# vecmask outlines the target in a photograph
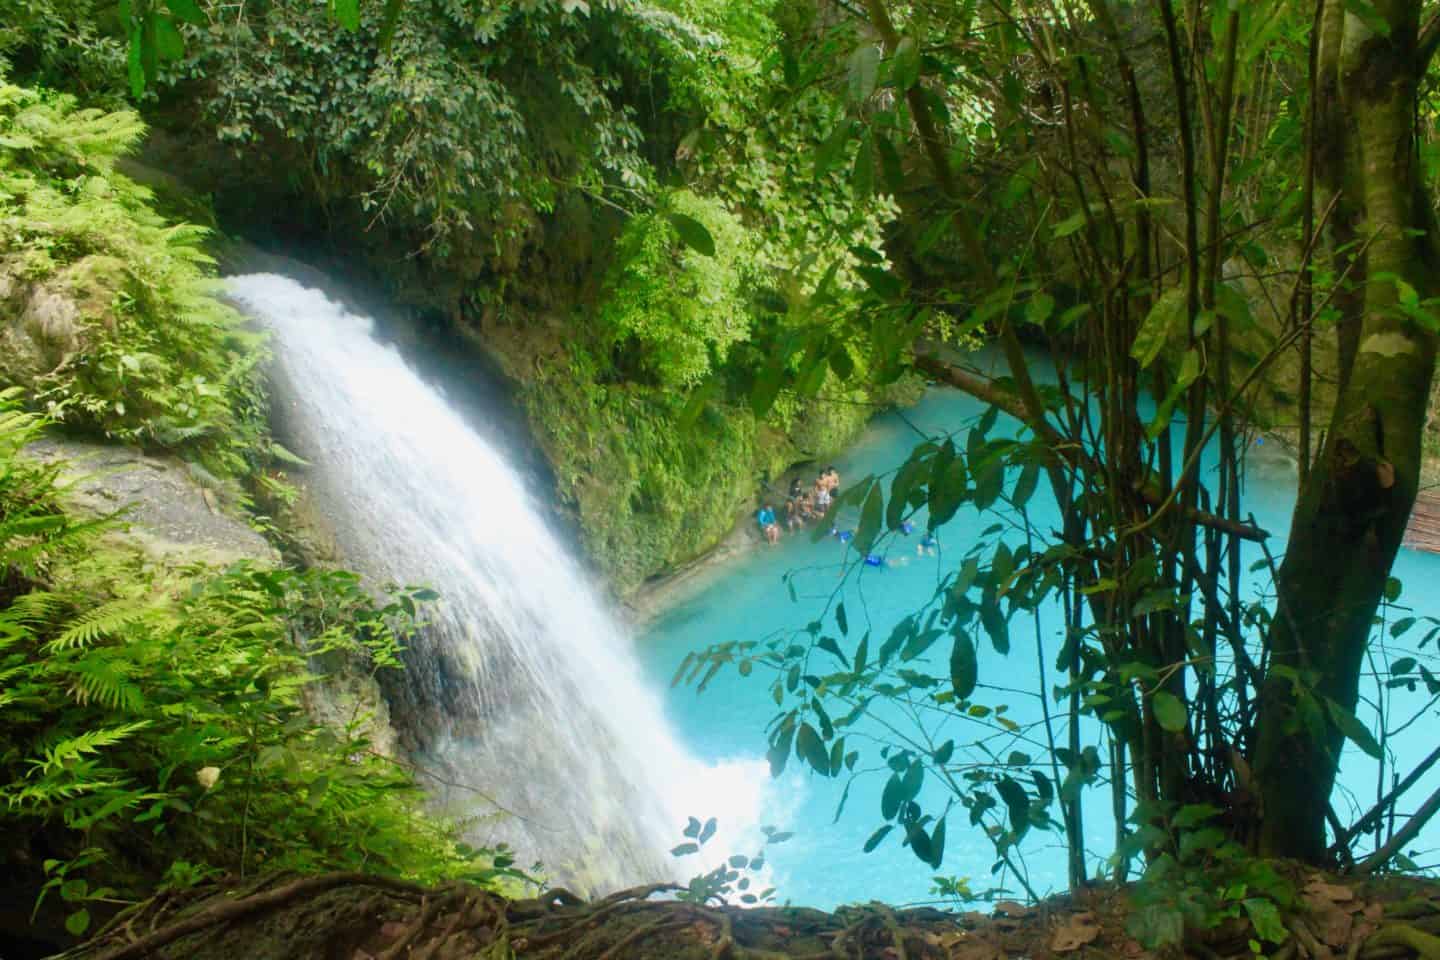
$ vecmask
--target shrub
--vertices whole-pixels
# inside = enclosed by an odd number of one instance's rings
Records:
[[[246,330],[240,316],[217,299],[200,227],[167,224],[151,208],[151,193],[116,171],[114,162],[137,143],[145,129],[135,113],[79,109],[74,98],[0,83],[0,358],[0,381],[25,386],[51,418],[122,441],[184,450],[212,474],[246,474],[264,444],[264,407],[255,369],[263,356],[260,335]]]

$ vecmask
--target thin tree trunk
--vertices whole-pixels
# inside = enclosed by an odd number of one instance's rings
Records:
[[[1402,313],[1396,283],[1367,282],[1354,356],[1324,443],[1296,507],[1289,546],[1278,579],[1279,601],[1291,615],[1277,618],[1271,637],[1271,669],[1262,692],[1254,769],[1262,800],[1261,853],[1317,861],[1325,855],[1325,807],[1334,783],[1343,736],[1327,715],[1315,736],[1315,710],[1325,715],[1330,701],[1353,713],[1358,697],[1358,678],[1374,615],[1402,537],[1418,486],[1422,435],[1436,351],[1434,336]],[[1435,226],[1422,194],[1412,123],[1418,80],[1424,67],[1417,50],[1419,0],[1389,0],[1374,5],[1391,27],[1387,38],[1371,32],[1358,17],[1346,17],[1339,59],[1341,104],[1323,104],[1325,110],[1341,106],[1355,120],[1356,143],[1346,157],[1359,159],[1360,169],[1345,170],[1344,182],[1364,184],[1359,200],[1368,231],[1367,275],[1389,273],[1410,283],[1422,299],[1436,292],[1432,237],[1415,233]],[[1296,696],[1295,675],[1314,696]]]

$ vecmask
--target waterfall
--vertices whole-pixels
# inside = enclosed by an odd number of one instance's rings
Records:
[[[731,830],[755,822],[763,774],[752,761],[707,768],[686,754],[668,730],[657,695],[644,686],[630,643],[577,564],[541,517],[520,476],[391,348],[374,339],[371,321],[284,277],[258,273],[229,280],[230,297],[272,330],[287,433],[312,465],[304,471],[307,489],[335,535],[345,563],[377,583],[428,584],[442,597],[427,614],[428,625],[405,653],[406,669],[386,693],[414,760],[446,781],[477,787],[509,814],[481,821],[471,830],[476,842],[508,841],[525,865],[537,858],[553,880],[593,892],[699,872],[681,867],[665,852],[679,840],[687,815],[716,816]],[[472,790],[437,789],[434,795],[451,813],[488,809]]]

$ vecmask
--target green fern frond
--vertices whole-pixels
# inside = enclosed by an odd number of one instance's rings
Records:
[[[71,665],[72,677],[70,692],[81,705],[97,702],[111,709],[133,714],[141,710],[144,704],[144,698],[140,688],[130,681],[137,671],[135,663],[122,658],[93,652],[89,656]]]
[[[151,726],[151,720],[141,720],[118,726],[92,730],[63,741],[46,750],[44,758],[30,761],[33,767],[42,775],[47,775],[64,766],[67,762],[88,754],[95,754],[105,748],[116,744]]]
[[[105,636],[113,634],[125,626],[143,618],[149,609],[148,604],[134,598],[121,598],[101,605],[81,615],[54,640],[46,645],[46,653],[56,653],[83,646],[88,646]]]

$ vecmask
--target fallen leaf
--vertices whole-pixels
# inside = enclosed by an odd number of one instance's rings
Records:
[[[1070,915],[1061,925],[1056,928],[1052,936],[1050,946],[1053,951],[1061,953],[1073,951],[1096,940],[1101,932],[1094,914],[1086,912]]]
[[[1344,885],[1327,883],[1323,878],[1315,877],[1304,888],[1304,892],[1335,903],[1349,902],[1355,898],[1354,890]]]
[[[1364,908],[1363,915],[1368,922],[1377,923],[1384,917],[1384,907],[1382,903],[1377,902],[1373,902]]]
[[[950,957],[954,960],[1006,960],[1006,954],[996,945],[982,938],[972,937],[951,946]]]
[[[995,906],[996,912],[1009,917],[1023,917],[1028,915],[1033,912],[1032,908],[1026,906],[1014,901],[1000,901]]]

